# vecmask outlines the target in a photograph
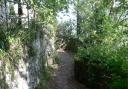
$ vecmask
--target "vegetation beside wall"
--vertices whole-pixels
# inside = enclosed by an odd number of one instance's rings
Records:
[[[7,2],[0,2],[1,3],[0,12],[4,18],[0,18],[0,47],[0,74],[3,73],[0,76],[0,87],[2,89],[11,89],[13,85],[13,89],[17,84],[17,88],[21,85],[23,81],[29,81],[29,83],[24,84],[23,87],[26,86],[26,88],[29,87],[32,89],[47,89],[47,83],[50,78],[51,73],[52,71],[50,67],[49,68],[49,64],[47,65],[46,65],[49,59],[50,60],[54,61],[54,63],[57,63],[55,59],[57,58],[53,56],[55,52],[54,45],[54,41],[56,26],[56,18],[57,12],[67,7],[67,1],[65,0],[63,2],[59,0],[45,0],[47,1],[41,0],[24,0],[24,2],[21,1],[23,0],[16,0],[9,2],[5,0]],[[24,79],[21,83],[20,85],[19,82],[14,83],[15,79],[17,82],[19,78]],[[27,6],[26,10],[27,12],[25,13],[23,8],[25,4]],[[14,3],[18,5],[18,8],[14,7]],[[23,17],[21,16],[27,13],[27,17]],[[18,13],[13,9],[18,9]],[[3,12],[4,9],[6,13]],[[8,9],[9,13],[6,11]],[[12,18],[10,20],[10,17],[14,17]],[[21,4],[25,3],[24,4],[24,5]],[[28,86],[25,85],[29,84],[28,85]]]

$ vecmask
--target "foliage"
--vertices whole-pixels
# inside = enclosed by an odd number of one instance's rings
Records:
[[[75,75],[76,79],[88,86],[89,88],[94,89],[127,89],[128,87],[127,83],[128,81],[128,55],[127,57],[128,49],[127,45],[128,47],[127,41],[128,43],[128,37],[127,33],[125,33],[127,30],[127,20],[126,15],[127,10],[125,5],[127,2],[127,0],[118,0],[118,2],[114,0],[86,0],[86,3],[82,0],[79,3],[77,8],[79,13],[80,18],[80,30],[79,39],[82,43],[79,47],[76,57],[75,62]],[[115,3],[119,3],[119,5],[117,4]]]
[[[30,8],[34,13],[34,17],[30,18],[26,18],[25,20],[30,20],[26,23],[25,21],[25,25],[24,27],[24,23],[18,24],[19,19],[21,22],[24,21],[21,15],[17,15],[17,13],[15,13],[14,8],[12,5],[13,4],[8,3],[10,7],[6,8],[11,13],[6,13],[10,16],[12,16],[15,18],[13,19],[6,18],[8,19],[8,23],[4,22],[6,21],[4,19],[2,23],[0,21],[0,30],[1,28],[0,35],[0,61],[4,62],[7,65],[4,65],[8,68],[2,70],[6,75],[6,71],[7,72],[12,75],[12,79],[14,74],[15,69],[16,70],[20,60],[25,59],[25,62],[31,61],[32,58],[31,57],[35,56],[36,52],[33,48],[33,41],[35,41],[38,31],[40,34],[40,38],[43,39],[42,41],[41,39],[41,43],[42,45],[44,40],[43,38],[45,33],[46,34],[48,35],[50,39],[55,36],[54,35],[53,31],[54,32],[56,28],[56,13],[64,8],[68,7],[67,6],[67,0],[27,0],[23,0],[27,6],[28,11]],[[42,88],[46,89],[47,81],[50,79],[51,72],[50,68],[45,68],[44,69],[45,63],[40,63],[43,65],[40,65],[44,68],[43,71],[43,73],[41,69],[40,71],[42,74],[40,83],[37,89],[42,89]],[[19,7],[19,1],[21,5],[22,5],[22,0],[13,0],[15,1],[14,4],[18,4]],[[42,57],[41,58],[40,60],[42,60],[46,55],[43,54],[43,57],[42,55],[38,55]],[[55,58],[55,62],[57,60],[59,59]],[[52,28],[51,27],[49,31],[50,24]],[[34,61],[37,58],[33,58]],[[7,81],[2,80],[4,81],[3,83]],[[47,33],[45,32],[50,31]],[[31,16],[33,14],[32,12]],[[37,75],[37,76],[41,77],[38,75]],[[48,60],[47,58],[46,61]],[[1,79],[1,74],[0,77]],[[4,89],[6,88],[1,88]],[[22,10],[22,6],[21,7]],[[0,71],[1,73],[1,69]],[[45,73],[44,71],[45,69]],[[1,83],[0,85],[1,87]],[[1,3],[1,0],[0,1]]]
[[[69,51],[75,52],[76,50],[77,49],[73,48],[77,46],[76,41],[77,40],[76,35],[76,26],[74,21],[70,20],[68,21],[66,21],[62,23],[58,24],[56,34],[56,38],[57,36],[56,41],[56,48],[59,49],[57,48],[62,48]]]
[[[113,49],[113,48],[106,45],[102,45],[98,46],[88,47],[87,49],[83,48],[79,48],[78,55],[77,53],[76,63],[77,63],[83,67],[86,67],[86,70],[83,70],[78,68],[77,72],[79,71],[84,71],[82,75],[78,75],[85,78],[81,78],[83,82],[84,80],[88,86],[91,87],[92,83],[93,85],[92,89],[104,89],[103,87],[107,86],[106,87],[105,89],[127,89],[128,85],[127,87],[128,71],[128,66],[127,57],[128,49],[126,45],[126,47],[122,47],[118,49]],[[79,63],[79,61],[82,61],[83,59],[84,64]],[[120,82],[123,81],[124,81],[124,83]],[[77,65],[76,67],[78,67]],[[77,75],[76,77],[78,77]]]

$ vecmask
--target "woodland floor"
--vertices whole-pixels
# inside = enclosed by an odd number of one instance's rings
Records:
[[[73,65],[74,67],[73,63],[74,65],[73,60],[73,54],[69,52],[64,52],[63,50],[59,50],[58,53],[59,57],[61,60],[61,62],[58,69],[56,70],[52,79],[50,82],[49,87],[49,89],[86,89],[84,86],[75,81],[74,77],[72,76],[74,76],[74,72],[72,71],[74,71],[73,67],[74,69]]]

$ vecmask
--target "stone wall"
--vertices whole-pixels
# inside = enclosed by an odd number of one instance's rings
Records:
[[[18,44],[14,43],[10,45],[10,50],[12,50],[12,53],[4,53],[11,58],[0,60],[0,82],[3,82],[1,83],[0,84],[0,89],[34,89],[39,86],[44,78],[43,75],[45,71],[46,73],[46,68],[48,65],[48,60],[49,60],[53,61],[52,56],[53,55],[55,51],[54,46],[54,34],[50,26],[46,27],[48,28],[41,28],[35,32],[35,36],[31,43],[28,47],[27,45],[22,45],[19,39]],[[13,51],[14,53],[17,48],[19,53],[17,56],[14,56]],[[18,61],[16,61],[12,58],[18,58]],[[29,53],[30,51],[31,53],[31,54]],[[53,34],[52,36],[50,35]],[[52,61],[51,64],[53,63]],[[5,82],[2,81],[4,80]]]

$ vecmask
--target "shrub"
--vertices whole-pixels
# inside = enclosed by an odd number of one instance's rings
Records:
[[[79,48],[78,52],[75,59],[75,78],[82,83],[83,83],[91,89],[128,89],[128,63],[127,59],[128,57],[127,55],[128,51],[128,47],[115,48],[111,46],[103,45],[97,45],[99,46],[95,46],[86,48]]]

